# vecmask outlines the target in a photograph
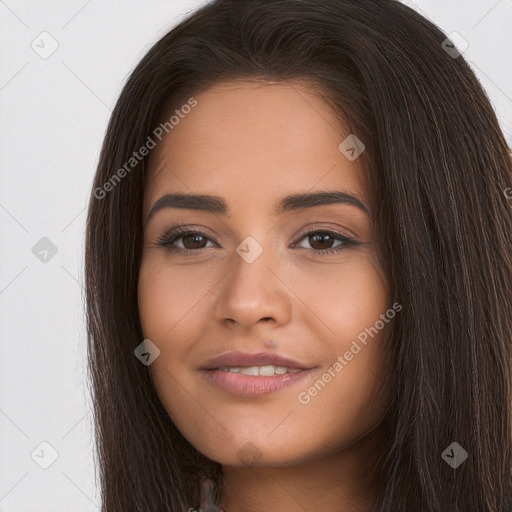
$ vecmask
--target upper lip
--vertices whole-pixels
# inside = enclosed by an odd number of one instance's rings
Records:
[[[292,369],[311,369],[308,366],[281,355],[273,353],[250,353],[238,351],[231,351],[215,357],[210,360],[202,369],[208,370],[217,369],[221,367],[244,367],[253,366],[272,365],[284,367]]]

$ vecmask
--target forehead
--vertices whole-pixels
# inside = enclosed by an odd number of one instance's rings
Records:
[[[305,84],[296,82],[267,82],[238,80],[229,82],[218,83],[195,97],[197,105],[186,114],[181,115],[179,121],[150,154],[148,178],[144,196],[145,212],[164,194],[176,192],[213,194],[225,197],[227,202],[258,206],[261,212],[262,203],[268,201],[268,211],[276,198],[296,192],[301,193],[314,190],[341,189],[364,197],[362,168],[359,160],[350,161],[339,149],[339,145],[350,133],[330,106]]]

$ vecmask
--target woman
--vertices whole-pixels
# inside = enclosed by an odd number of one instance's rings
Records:
[[[217,0],[196,11],[155,44],[129,77],[110,120],[92,190],[87,223],[86,266],[89,354],[104,512],[197,509],[233,511],[512,511],[512,416],[511,412],[512,270],[511,248],[512,206],[506,193],[512,183],[512,158],[486,94],[459,52],[437,27],[406,6],[391,0],[305,0],[251,1]],[[213,482],[216,495],[205,496]]]

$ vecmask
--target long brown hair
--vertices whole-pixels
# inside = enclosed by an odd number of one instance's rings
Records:
[[[133,354],[143,338],[138,309],[137,284],[142,252],[142,203],[147,165],[146,157],[126,165],[157,127],[166,108],[176,107],[217,81],[242,77],[273,80],[303,80],[313,85],[367,147],[361,156],[368,172],[379,252],[394,295],[404,309],[394,320],[389,359],[389,384],[394,394],[387,417],[389,444],[386,448],[378,511],[512,511],[512,206],[504,191],[512,187],[512,157],[488,98],[463,56],[447,53],[444,32],[411,9],[394,0],[216,0],[204,5],[159,40],[131,73],[112,112],[92,188],[87,221],[85,265],[89,367],[92,390],[103,512],[150,511],[185,511],[198,505],[199,478],[206,476],[219,483],[223,468],[197,451],[176,428],[158,398],[147,368]],[[442,453],[454,441],[468,452],[468,458],[456,470],[443,460]]]

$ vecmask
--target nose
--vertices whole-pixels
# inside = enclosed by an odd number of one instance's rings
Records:
[[[264,251],[260,256],[250,263],[237,255],[233,259],[233,266],[218,285],[220,290],[216,296],[215,315],[216,319],[225,324],[236,325],[249,330],[259,323],[264,324],[273,323],[272,328],[276,328],[289,322],[292,314],[292,293],[286,285],[284,276],[280,275],[279,265],[276,258]]]

